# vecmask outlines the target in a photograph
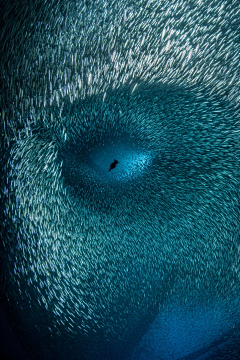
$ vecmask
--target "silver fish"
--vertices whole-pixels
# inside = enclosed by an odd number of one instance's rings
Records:
[[[1,173],[1,279],[0,290],[3,308],[11,325],[31,358],[48,359],[128,360],[151,359],[237,359],[240,340],[239,257],[239,137],[240,5],[238,0],[187,1],[183,0],[93,1],[37,0],[33,3],[11,2],[3,0],[1,10],[1,49],[0,72],[2,89],[0,98],[2,135],[0,151]],[[114,158],[119,160],[118,166],[108,174],[108,169]]]

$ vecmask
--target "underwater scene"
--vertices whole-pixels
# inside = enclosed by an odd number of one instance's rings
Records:
[[[0,6],[0,125],[1,131],[0,154],[0,335],[0,359],[18,360],[240,360],[240,201],[240,4],[239,0],[14,0],[2,0]]]

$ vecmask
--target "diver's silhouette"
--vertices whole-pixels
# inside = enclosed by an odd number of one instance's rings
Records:
[[[114,169],[119,162],[118,161],[114,159],[114,161],[115,162],[111,163],[110,168],[108,171],[108,172],[112,169]]]

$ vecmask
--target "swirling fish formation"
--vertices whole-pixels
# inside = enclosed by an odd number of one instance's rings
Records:
[[[94,1],[37,0],[33,2],[3,1],[1,12],[1,149],[1,283],[0,288],[2,305],[10,323],[31,358],[49,360],[120,360],[239,359],[238,346],[240,339],[239,224],[239,175],[240,125],[239,116],[240,86],[240,2],[232,0],[167,0],[100,0]],[[116,158],[119,164],[109,173],[109,166]]]

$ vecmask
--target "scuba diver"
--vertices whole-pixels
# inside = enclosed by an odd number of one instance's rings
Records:
[[[110,168],[108,171],[108,172],[112,170],[110,169],[114,169],[119,162],[118,161],[114,159],[114,161],[115,162],[111,163]]]

